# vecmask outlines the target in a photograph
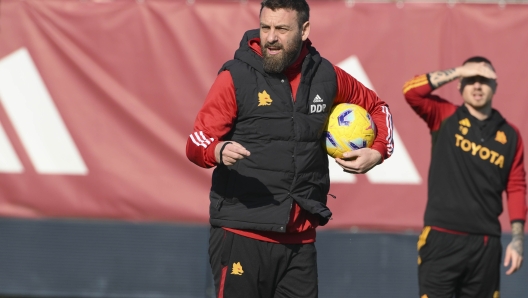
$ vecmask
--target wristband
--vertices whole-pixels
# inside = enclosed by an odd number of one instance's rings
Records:
[[[218,163],[223,165],[224,164],[223,161],[223,152],[225,148],[227,145],[233,143],[231,142],[224,142],[224,143],[221,148],[219,153],[220,157],[220,162]]]

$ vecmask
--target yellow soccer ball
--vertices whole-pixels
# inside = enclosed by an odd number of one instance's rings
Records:
[[[376,137],[376,127],[371,116],[363,107],[354,104],[342,103],[333,107],[331,111],[323,133],[324,137],[323,145],[329,155],[335,158],[342,158],[344,152],[351,151],[367,147],[371,147]]]

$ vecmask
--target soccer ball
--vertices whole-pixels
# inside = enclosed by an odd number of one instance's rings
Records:
[[[376,128],[370,114],[362,107],[354,104],[342,103],[333,107],[331,111],[323,133],[324,137],[323,145],[329,155],[335,158],[342,158],[344,152],[351,151],[367,147],[371,147],[376,136]]]

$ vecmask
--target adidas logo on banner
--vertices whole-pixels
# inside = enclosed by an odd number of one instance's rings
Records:
[[[318,94],[314,97],[313,102],[314,103],[323,102],[323,100]]]
[[[36,172],[40,174],[65,175],[88,175],[89,170],[67,127],[27,49],[22,48],[0,59],[0,104],[7,115],[4,121],[10,120],[15,132],[21,143],[23,148]],[[19,156],[20,152],[16,151],[4,128],[5,123],[0,123],[0,173],[20,174],[26,170]]]

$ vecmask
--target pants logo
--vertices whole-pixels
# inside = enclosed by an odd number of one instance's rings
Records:
[[[240,263],[241,262],[236,262],[238,263],[233,263],[232,271],[231,274],[236,275],[242,275],[244,272]]]

